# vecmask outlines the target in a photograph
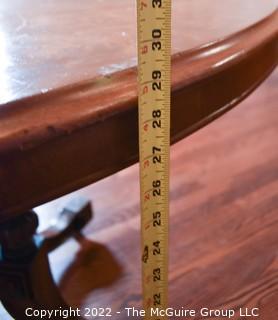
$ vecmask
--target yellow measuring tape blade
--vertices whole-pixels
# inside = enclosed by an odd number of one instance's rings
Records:
[[[155,312],[167,309],[168,301],[168,226],[169,204],[169,160],[170,138],[170,99],[171,77],[171,0],[137,0],[138,53],[139,109],[139,135],[140,157],[141,215],[142,249],[142,265],[143,303],[146,314],[145,319],[166,319]]]

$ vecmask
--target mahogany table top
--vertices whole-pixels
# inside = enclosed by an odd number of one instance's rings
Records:
[[[4,104],[30,95],[39,94],[67,85],[91,79],[99,75],[107,74],[136,65],[136,1],[124,0],[85,1],[81,3],[74,0],[45,1],[23,0],[0,1],[0,57],[1,61],[0,74],[1,83],[0,90],[0,104]],[[217,40],[249,26],[272,12],[278,4],[277,0],[230,0],[226,1],[218,0],[173,0],[173,53],[181,52]]]
[[[0,2],[0,204],[0,216],[21,211],[100,179],[135,162],[138,156],[136,62],[136,18],[135,1],[125,0],[82,1],[66,0],[57,1],[12,0]],[[198,129],[238,103],[261,83],[277,64],[277,27],[278,23],[277,0],[213,0],[173,0],[173,20],[172,141],[176,141]],[[19,193],[14,190],[25,190]]]

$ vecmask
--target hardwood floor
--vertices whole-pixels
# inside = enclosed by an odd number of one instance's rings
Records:
[[[231,319],[249,319],[244,316],[239,317],[239,308],[259,308],[261,320],[276,320],[278,316],[278,137],[278,72],[276,71],[258,90],[238,107],[195,134],[172,147],[171,158],[170,279],[170,306],[176,309],[182,308],[199,310],[204,307],[215,309],[234,309],[238,313]],[[84,235],[69,241],[51,255],[52,269],[67,301],[74,306],[111,307],[114,313],[121,310],[123,314],[113,316],[112,319],[129,319],[124,315],[123,307],[140,307],[141,302],[140,271],[140,231],[138,166],[135,165],[78,192],[90,197],[93,203],[95,216],[93,222],[84,230]],[[58,202],[48,204],[38,209],[42,221],[42,228],[47,224],[51,215],[50,211],[56,210],[67,200],[67,196]],[[0,319],[9,319],[1,309]],[[197,315],[196,319],[209,319]]]

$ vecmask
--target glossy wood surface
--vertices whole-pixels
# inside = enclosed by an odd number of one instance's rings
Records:
[[[136,68],[128,68],[130,64],[122,64],[124,70],[117,73],[101,75],[97,70],[105,65],[111,72],[116,70],[109,67],[111,54],[119,51],[114,49],[114,41],[118,38],[109,36],[110,24],[106,36],[93,38],[92,50],[105,60],[92,59],[97,69],[92,68],[88,63],[90,56],[87,51],[76,47],[70,50],[72,42],[65,40],[73,34],[68,30],[69,22],[60,23],[65,12],[64,8],[73,8],[67,14],[73,19],[76,13],[72,2],[59,2],[59,9],[55,7],[56,17],[53,10],[54,2],[37,3],[30,12],[30,1],[9,1],[1,4],[7,36],[9,28],[14,31],[15,23],[13,19],[6,20],[12,9],[17,8],[16,12],[28,12],[27,16],[37,17],[30,23],[26,20],[19,32],[26,31],[25,43],[30,45],[36,40],[39,48],[48,48],[23,61],[20,57],[22,50],[16,50],[20,44],[11,34],[8,38],[14,47],[19,63],[16,69],[11,64],[0,74],[2,78],[8,76],[13,83],[19,83],[12,70],[20,70],[33,88],[29,93],[28,85],[24,86],[27,98],[18,89],[0,105],[0,219],[6,219],[12,214],[16,214],[105,177],[137,161],[138,157],[137,96]],[[172,88],[172,143],[190,134],[233,107],[243,99],[265,79],[277,64],[278,55],[277,36],[278,15],[277,11],[268,16],[275,7],[277,1],[247,1],[242,4],[236,0],[223,3],[217,0],[217,7],[208,5],[208,1],[203,0],[201,15],[196,21],[198,11],[194,1],[189,1],[186,7],[183,1],[174,1],[174,46]],[[63,58],[71,52],[79,62],[77,70],[93,70],[89,80],[83,75],[81,83],[74,66],[76,61],[73,57]],[[127,55],[120,51],[123,61],[128,61],[128,54],[136,51],[135,40],[134,45],[120,46],[123,50],[127,50]],[[59,79],[60,70],[57,66],[69,68],[70,82]],[[89,19],[79,19],[80,27],[87,36],[92,34],[88,24]],[[42,86],[38,80],[52,81],[53,76],[59,81],[50,92],[48,86]],[[93,2],[96,7],[94,13],[103,13],[107,1]],[[111,9],[111,21],[117,19],[119,10],[123,11],[123,7],[114,5]],[[47,40],[61,36],[67,35],[59,48]],[[96,32],[103,29],[101,22],[96,19]],[[105,51],[101,44],[102,39],[108,45]],[[244,30],[226,38],[229,34],[242,29]],[[132,19],[126,26],[135,27]],[[202,46],[188,51],[190,43],[191,48],[202,44]],[[209,21],[209,27],[204,27],[203,21]],[[128,2],[130,6],[132,2],[120,1],[121,6]],[[44,71],[35,72],[43,65]],[[208,19],[210,15],[214,17],[213,22]],[[40,13],[48,13],[48,18]],[[34,67],[29,68],[32,60]],[[57,31],[53,32],[53,23]]]
[[[263,85],[237,108],[173,147],[171,154],[171,184],[170,303],[172,307],[200,308],[205,306],[215,308],[260,307],[260,320],[277,320],[278,310],[278,262],[277,257],[278,229],[278,151],[277,147],[278,123],[277,103],[278,99],[278,75],[277,70]],[[134,165],[81,191],[92,199],[95,213],[95,217],[84,233],[85,238],[70,241],[51,256],[52,268],[67,301],[73,305],[93,307],[102,306],[112,307],[116,311],[125,307],[140,306],[141,297],[140,278],[140,231],[138,166]],[[64,200],[39,207],[42,228],[47,227],[52,216],[51,211],[63,206]],[[1,309],[0,314],[1,320],[9,319]],[[113,320],[122,320],[127,318],[114,316]]]
[[[48,91],[106,74],[125,69],[136,64],[136,1],[124,0],[83,1],[79,2],[72,0],[47,1],[25,0],[0,1],[0,57],[1,61],[0,72],[0,105],[35,94],[42,94]],[[256,22],[274,11],[278,4],[277,0],[230,0],[226,1],[218,0],[173,0],[173,54],[187,50],[220,39],[245,28]]]

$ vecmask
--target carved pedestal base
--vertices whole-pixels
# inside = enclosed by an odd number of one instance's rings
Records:
[[[56,248],[72,235],[82,229],[92,217],[92,211],[89,202],[82,199],[77,199],[69,204],[63,211],[53,226],[44,232],[40,234],[36,232],[38,225],[38,218],[35,212],[31,211],[28,212],[0,225],[0,299],[4,306],[11,316],[17,320],[32,319],[32,317],[26,315],[26,310],[29,308],[41,310],[65,309],[69,309],[54,282],[49,264],[48,253]]]

